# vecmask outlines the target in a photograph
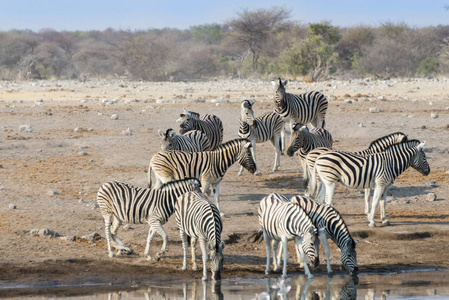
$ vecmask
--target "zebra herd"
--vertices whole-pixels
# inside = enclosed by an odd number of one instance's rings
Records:
[[[209,249],[212,278],[219,281],[223,262],[224,244],[220,238],[223,227],[219,202],[220,184],[228,169],[237,161],[240,165],[239,176],[244,169],[257,176],[256,144],[270,141],[275,149],[274,173],[279,169],[281,152],[285,150],[285,124],[291,132],[290,145],[287,149],[288,157],[297,154],[302,166],[304,182],[307,186],[305,195],[299,195],[289,198],[274,192],[261,200],[258,209],[259,224],[266,246],[267,260],[265,273],[270,273],[270,258],[272,253],[275,272],[279,270],[281,252],[283,257],[282,276],[287,276],[287,241],[294,240],[299,263],[303,265],[306,276],[313,277],[308,266],[314,267],[319,264],[319,243],[323,243],[327,264],[327,272],[332,273],[329,248],[327,240],[331,239],[340,248],[342,265],[352,274],[358,273],[356,243],[352,238],[342,216],[333,206],[333,198],[337,181],[350,188],[365,189],[365,212],[368,216],[369,226],[374,227],[374,214],[380,202],[382,223],[390,224],[385,214],[386,192],[396,178],[410,166],[427,176],[430,171],[423,148],[424,142],[409,139],[404,133],[396,132],[376,140],[366,149],[359,152],[347,152],[333,148],[332,134],[324,127],[328,101],[322,93],[315,91],[297,95],[285,92],[287,81],[275,80],[274,110],[255,118],[253,108],[255,100],[242,100],[241,105],[240,124],[237,138],[223,143],[223,123],[216,115],[201,115],[185,109],[179,119],[179,135],[171,128],[164,131],[158,130],[161,137],[161,150],[151,158],[148,170],[148,188],[140,188],[127,183],[113,181],[103,184],[98,191],[97,200],[104,219],[109,257],[114,257],[112,246],[119,252],[133,252],[117,238],[117,231],[122,223],[148,223],[150,227],[144,253],[150,261],[150,243],[157,232],[163,239],[162,247],[155,257],[158,261],[166,251],[168,237],[162,225],[166,223],[171,215],[175,214],[182,242],[183,254],[183,270],[187,269],[187,245],[190,237],[193,269],[197,270],[195,255],[195,244],[199,239],[203,264],[203,280],[207,279],[206,269]],[[369,210],[370,189],[374,189],[373,202]],[[213,193],[215,204],[207,198]],[[152,177],[156,179],[152,188]]]

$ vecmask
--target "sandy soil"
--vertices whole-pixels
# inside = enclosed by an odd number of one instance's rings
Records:
[[[135,250],[135,254],[111,259],[107,257],[103,220],[96,205],[96,193],[101,184],[110,180],[122,180],[141,186],[146,186],[148,164],[152,155],[160,149],[159,129],[178,128],[176,120],[183,108],[219,116],[224,123],[224,141],[237,137],[240,100],[251,98],[259,100],[254,107],[256,116],[273,109],[274,90],[268,81],[234,81],[161,83],[110,81],[71,82],[67,81],[0,82],[0,284],[5,287],[22,285],[44,287],[59,284],[103,283],[131,284],[164,278],[201,278],[201,272],[181,271],[181,244],[173,217],[165,226],[170,238],[167,255],[160,262],[147,262],[143,256],[144,245],[148,229],[147,225],[131,225],[118,233],[125,243]],[[359,269],[363,272],[378,272],[427,267],[448,267],[449,257],[446,247],[449,243],[449,204],[447,196],[449,189],[449,110],[448,83],[447,79],[392,79],[384,80],[332,81],[313,84],[290,82],[286,91],[299,93],[314,89],[322,91],[330,99],[326,125],[335,139],[335,148],[349,151],[364,150],[372,140],[395,131],[407,133],[410,138],[426,141],[425,148],[431,168],[430,176],[424,177],[414,170],[409,170],[400,176],[389,193],[387,211],[392,225],[369,228],[364,213],[363,195],[360,191],[338,186],[334,203],[345,219],[353,236],[361,241],[357,246]],[[292,196],[303,192],[298,158],[282,156],[280,172],[272,173],[274,153],[270,143],[257,145],[259,176],[247,174],[237,177],[239,166],[233,165],[226,174],[221,186],[221,207],[225,214],[223,237],[226,243],[223,278],[244,277],[264,277],[265,249],[263,242],[254,242],[253,237],[258,228],[256,213],[259,200],[272,191]],[[337,274],[341,273],[339,253],[331,243],[332,265]],[[289,273],[301,272],[290,258]],[[45,228],[58,234],[54,237],[42,236]],[[152,254],[161,244],[158,236],[152,244]],[[326,266],[322,264],[313,274],[325,274]],[[436,194],[436,201],[427,201],[428,192]],[[8,295],[8,290],[0,289],[0,295]],[[113,114],[118,114],[118,119],[110,119]]]

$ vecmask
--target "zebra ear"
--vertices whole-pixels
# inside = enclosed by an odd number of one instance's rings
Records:
[[[170,128],[171,129],[167,130],[167,136],[171,138],[172,138],[176,135],[175,134],[174,130]]]
[[[295,131],[296,131],[300,130],[303,125],[299,123],[298,123],[294,124],[294,125],[292,129]]]
[[[252,105],[257,101],[254,99],[250,99],[248,100],[251,105]]]
[[[283,85],[284,87],[288,84],[288,80],[284,80],[286,81],[283,81]]]
[[[422,150],[423,146],[424,148],[425,142],[425,141],[421,143],[417,146],[418,150]]]
[[[245,149],[248,149],[252,147],[252,143],[251,142],[247,142],[244,146]]]

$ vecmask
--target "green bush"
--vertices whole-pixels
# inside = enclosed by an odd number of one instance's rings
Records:
[[[438,73],[439,69],[439,63],[437,59],[435,58],[428,57],[421,61],[418,70],[418,72],[423,75],[426,76],[432,75]]]

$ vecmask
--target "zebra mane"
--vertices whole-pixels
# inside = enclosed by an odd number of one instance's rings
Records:
[[[394,148],[396,146],[403,145],[401,146],[410,147],[414,147],[418,146],[421,142],[419,140],[413,139],[415,140],[407,140],[400,143],[391,145],[386,148],[386,150]]]
[[[181,180],[176,180],[164,183],[159,189],[159,190],[164,191],[170,190],[178,187],[183,185],[185,186],[190,182],[194,183],[193,182],[197,183],[200,188],[201,184],[199,180],[197,178],[189,177],[190,178],[179,179]]]
[[[374,149],[380,144],[384,142],[389,142],[391,138],[392,141],[393,140],[397,137],[401,137],[402,135],[401,143],[407,141],[407,135],[401,132],[396,132],[379,138],[371,142],[368,148],[369,149]]]

